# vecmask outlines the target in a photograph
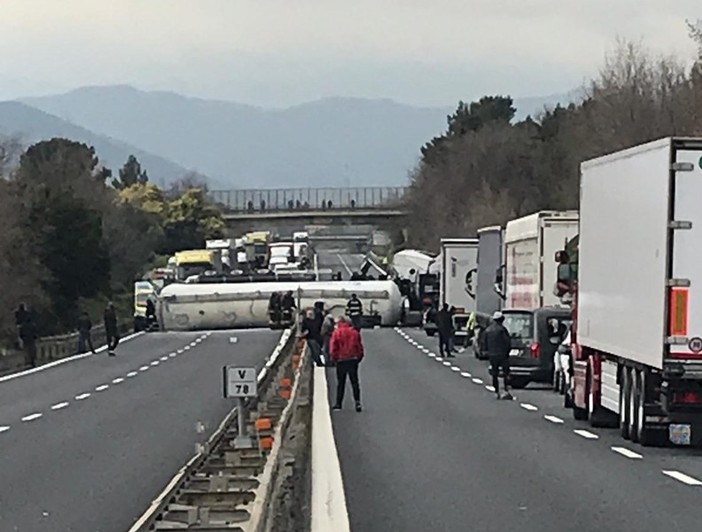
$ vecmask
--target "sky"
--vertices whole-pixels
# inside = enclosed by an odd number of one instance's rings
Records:
[[[650,49],[690,60],[696,51],[687,34],[685,20],[702,18],[702,2],[696,0],[115,0],[0,0],[0,99],[63,92],[84,85],[130,84],[146,90],[168,90],[199,97],[221,99],[269,107],[283,107],[324,97],[342,96],[390,99],[419,106],[444,106],[490,94],[509,94],[515,97],[546,96],[571,91],[595,74],[618,37],[642,41]]]

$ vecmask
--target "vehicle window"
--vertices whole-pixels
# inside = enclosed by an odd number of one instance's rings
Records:
[[[532,337],[533,333],[533,315],[529,313],[520,314],[518,313],[509,313],[505,315],[504,325],[507,329],[511,337],[522,339],[528,339]]]

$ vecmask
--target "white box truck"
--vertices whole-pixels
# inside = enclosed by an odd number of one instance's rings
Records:
[[[623,437],[646,444],[670,441],[675,444],[698,445],[702,443],[702,259],[702,139],[666,138],[585,162],[581,166],[580,227],[575,297],[574,376],[571,390],[575,418],[589,420],[593,425],[618,424]]]
[[[478,242],[477,263],[476,267],[469,271],[466,278],[466,289],[468,293],[475,301],[475,311],[482,316],[489,317],[496,311],[502,309],[502,300],[494,289],[495,274],[502,264],[503,240],[504,229],[498,225],[478,229]]]
[[[561,306],[560,298],[554,293],[553,287],[556,279],[557,265],[553,260],[555,253],[564,248],[566,242],[578,233],[578,211],[541,211],[508,222],[505,229],[504,242],[505,253],[503,266],[496,275],[495,288],[504,300],[504,307],[508,309],[516,309],[533,310],[547,306]]]
[[[440,285],[439,302],[440,308],[444,303],[457,308],[454,317],[455,336],[463,338],[467,337],[467,325],[469,314],[475,310],[475,300],[469,295],[466,285],[466,280],[469,272],[477,266],[478,238],[445,238],[440,241],[441,249],[440,256]]]

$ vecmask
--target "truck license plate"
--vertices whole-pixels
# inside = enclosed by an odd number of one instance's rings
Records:
[[[678,445],[691,445],[691,426],[688,424],[670,424],[669,427],[669,438],[672,443]]]

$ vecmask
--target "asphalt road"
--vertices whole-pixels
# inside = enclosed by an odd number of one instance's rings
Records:
[[[615,430],[591,429],[587,424],[573,421],[562,405],[562,397],[542,388],[516,391],[516,401],[498,401],[487,388],[489,377],[484,363],[474,359],[468,350],[446,365],[430,356],[437,351],[437,341],[417,331],[384,329],[363,331],[367,355],[360,369],[364,412],[354,413],[349,389],[344,410],[331,413],[342,472],[352,532],[418,531],[579,532],[593,530],[609,530],[647,532],[699,530],[702,522],[702,486],[688,484],[702,477],[702,455],[682,449],[648,449],[621,440]],[[334,390],[334,379],[330,370],[330,397]],[[674,471],[678,479],[666,475],[662,471]]]
[[[320,269],[330,269],[334,272],[341,272],[344,280],[350,279],[352,273],[359,270],[364,259],[364,255],[355,253],[348,253],[343,250],[325,250],[323,249],[318,251],[318,263]]]
[[[226,364],[239,363],[245,366],[262,366],[265,357],[274,349],[281,334],[263,330],[205,333],[155,333],[143,335],[119,346],[114,359],[103,353],[36,373],[0,383],[0,431],[0,497],[0,530],[27,532],[125,532],[194,453],[196,443],[205,441],[233,405],[221,395],[221,367]],[[207,429],[201,434],[196,429],[197,422],[203,422]]]

